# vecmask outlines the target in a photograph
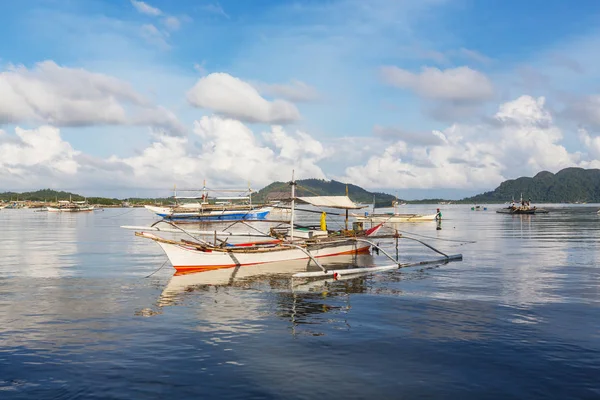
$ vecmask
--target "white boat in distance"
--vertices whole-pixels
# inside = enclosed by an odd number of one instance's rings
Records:
[[[437,213],[435,214],[424,215],[418,214],[410,214],[388,213],[378,214],[366,214],[362,216],[355,214],[351,214],[360,222],[385,223],[393,223],[416,222],[423,222],[432,221],[436,220]]]
[[[370,215],[367,211],[363,215],[357,214],[350,214],[359,222],[382,223],[395,223],[420,222],[435,221],[439,213],[426,215],[406,213],[398,213],[398,206],[403,206],[407,204],[406,202],[400,202],[397,200],[392,201],[393,212],[381,213],[375,213],[375,199],[374,197],[372,209],[373,211]]]
[[[70,201],[62,200],[58,201],[59,207],[47,207],[45,211],[52,212],[89,212],[94,211],[95,207],[87,202],[87,200],[81,201]]]

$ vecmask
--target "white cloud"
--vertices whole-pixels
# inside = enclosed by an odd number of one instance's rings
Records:
[[[316,100],[320,97],[318,91],[313,87],[301,81],[293,80],[289,83],[285,84],[270,84],[259,82],[252,84],[260,93],[275,97],[279,97],[294,102],[308,102]]]
[[[321,143],[302,131],[286,132],[281,126],[274,126],[266,132],[256,133],[239,121],[215,116],[202,118],[194,123],[193,136],[173,137],[157,131],[151,144],[134,156],[101,158],[79,152],[61,138],[59,128],[45,126],[31,130],[16,129],[16,135],[0,134],[0,178],[3,188],[13,189],[22,188],[30,189],[44,187],[67,188],[146,188],[167,190],[174,184],[180,186],[199,187],[203,179],[207,179],[212,187],[225,186],[244,186],[248,181],[257,189],[276,180],[289,180],[294,169],[298,178],[326,178],[318,164],[328,153]]]
[[[187,99],[193,106],[211,110],[219,114],[249,122],[275,123],[280,124],[289,123],[300,119],[300,113],[294,104],[281,100],[269,101],[260,96],[257,90],[248,83],[225,73],[212,73],[199,79],[195,86],[188,92]]]
[[[163,121],[157,125],[179,135],[185,130],[173,114],[162,108],[151,105],[148,100],[134,90],[128,83],[107,75],[74,68],[62,67],[51,61],[44,61],[29,69],[23,66],[13,67],[0,73],[0,123],[40,122],[57,126],[120,125],[134,124],[139,125],[153,125],[158,121]],[[130,118],[131,112],[147,116],[147,118]]]
[[[593,137],[584,129],[579,129],[578,134],[579,132],[579,137],[582,143],[584,144],[590,155],[592,157],[596,159],[600,162],[600,136]]]
[[[380,69],[382,80],[388,84],[397,87],[411,90],[420,96],[431,99],[472,102],[490,99],[494,93],[493,83],[482,73],[465,66],[456,68],[443,70],[431,67],[424,67],[419,75],[406,70],[393,66],[385,66]]]
[[[137,11],[143,14],[144,14],[152,16],[160,16],[163,14],[161,10],[155,7],[153,7],[143,1],[131,0],[132,5],[136,8]]]
[[[552,116],[544,107],[545,98],[536,99],[529,96],[522,96],[517,99],[501,105],[493,118],[494,124],[476,125],[453,125],[436,135],[446,143],[428,146],[406,146],[406,142],[399,141],[387,147],[382,154],[374,155],[363,165],[358,165],[347,168],[344,179],[366,187],[409,188],[453,188],[494,187],[505,179],[525,175],[532,175],[542,170],[556,171],[566,167],[578,165],[587,166],[589,162],[581,159],[581,154],[568,152],[560,143],[563,137],[560,129],[553,124]]]
[[[62,140],[58,129],[50,126],[42,126],[36,129],[28,130],[15,128],[16,140],[7,141],[0,144],[0,176],[5,187],[9,184],[19,185],[25,182],[29,185],[38,185],[45,187],[52,181],[67,179],[78,172],[78,164],[74,159],[79,153],[72,148],[70,144]]]

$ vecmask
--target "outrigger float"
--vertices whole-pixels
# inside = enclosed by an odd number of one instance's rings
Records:
[[[310,278],[337,277],[347,275],[386,271],[411,266],[434,263],[439,264],[463,259],[461,254],[448,255],[419,240],[403,236],[397,233],[390,235],[376,235],[383,225],[382,223],[368,230],[343,230],[335,232],[327,231],[322,217],[320,230],[299,231],[294,225],[295,203],[297,199],[317,207],[322,206],[329,208],[354,209],[360,208],[346,196],[323,196],[295,198],[295,183],[292,179],[291,216],[289,228],[284,231],[271,228],[270,233],[223,232],[211,231],[188,231],[169,221],[160,221],[151,227],[123,226],[123,228],[136,230],[136,236],[154,241],[161,247],[178,274],[256,265],[278,263],[297,260],[307,260],[314,263],[320,270],[313,272],[299,272],[292,276],[296,278]],[[372,240],[380,238],[393,238],[397,239],[404,238],[418,241],[443,256],[443,258],[407,264],[400,263]],[[329,270],[323,265],[334,256],[367,253],[372,248],[382,253],[391,260],[393,264],[376,267],[351,267],[341,270]],[[178,232],[190,236],[193,240],[171,240],[157,235],[158,232],[174,233]],[[233,244],[227,243],[227,236],[257,237],[259,240]],[[215,239],[211,242],[194,235],[210,235]],[[159,223],[166,223],[169,228],[160,228]],[[346,212],[346,228],[348,223],[348,212]]]

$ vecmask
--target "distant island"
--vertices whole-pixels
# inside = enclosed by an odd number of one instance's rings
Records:
[[[518,200],[520,195],[537,203],[600,203],[600,169],[566,168],[554,174],[545,170],[532,177],[522,177],[503,182],[494,190],[460,200],[435,199],[411,200],[401,200],[390,194],[379,192],[370,192],[358,186],[333,180],[329,181],[321,179],[305,179],[297,181],[297,196],[326,196],[345,195],[347,187],[349,196],[355,203],[372,204],[374,199],[377,207],[390,207],[395,200],[416,204],[461,203],[465,204],[482,203],[504,203],[513,199]],[[87,198],[79,194],[49,189],[37,190],[39,191],[21,193],[11,192],[0,193],[0,202],[17,201],[54,202],[58,200],[67,200],[80,201]],[[258,203],[290,198],[290,182],[274,182],[253,194],[252,199],[254,203]],[[98,197],[87,197],[88,203],[109,206],[120,206],[125,200],[132,205],[154,204],[158,202],[168,202],[173,199],[163,198],[159,199],[139,198],[122,199]]]
[[[333,180],[329,181],[321,179],[304,179],[296,181],[296,196],[337,196],[346,194],[346,187],[348,190],[348,195],[353,202],[364,204],[372,204],[374,200],[377,207],[392,207],[392,202],[396,200],[396,196],[380,192],[371,192],[352,184],[348,184]],[[264,202],[290,198],[290,187],[289,182],[274,182],[253,194],[253,201]]]
[[[517,179],[504,181],[495,190],[464,199],[460,202],[467,203],[501,203],[519,199],[522,194],[525,199],[530,199],[534,202],[541,203],[580,203],[589,202],[596,203],[600,202],[600,169],[566,168],[554,174],[547,171],[540,172],[533,177],[521,177]]]

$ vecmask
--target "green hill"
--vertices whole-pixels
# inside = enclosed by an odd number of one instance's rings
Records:
[[[464,199],[463,202],[488,203],[508,202],[512,199],[518,200],[522,192],[523,197],[539,203],[544,202],[554,203],[567,202],[600,202],[600,169],[566,168],[554,174],[544,170],[533,177],[523,177],[503,182],[499,187],[492,191]]]
[[[0,200],[5,201],[13,201],[17,200],[24,201],[46,201],[51,202],[59,200],[65,200],[82,201],[86,199],[85,197],[78,194],[62,191],[58,191],[50,189],[37,190],[39,191],[18,193],[14,192],[8,192],[0,193]],[[98,197],[88,197],[87,199],[89,203],[93,204],[112,205],[120,205],[122,200]]]
[[[333,180],[330,181],[318,179],[306,179],[297,181],[296,192],[296,196],[325,196],[346,195],[346,185],[348,188],[348,195],[355,203],[372,204],[374,195],[377,207],[389,207],[396,198],[392,195],[379,192],[370,192],[358,186],[344,183]],[[262,202],[289,198],[291,194],[290,190],[290,186],[288,182],[274,182],[252,195],[254,202]]]

